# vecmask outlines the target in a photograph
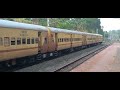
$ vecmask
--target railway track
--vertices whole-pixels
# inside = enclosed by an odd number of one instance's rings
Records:
[[[72,70],[73,69],[86,61],[90,58],[92,57],[106,48],[112,44],[108,44],[108,45],[103,46],[95,50],[88,53],[89,54],[84,55],[80,58],[62,67],[54,71],[55,72],[68,72]]]

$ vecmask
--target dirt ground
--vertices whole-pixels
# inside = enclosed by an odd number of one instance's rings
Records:
[[[120,72],[120,43],[114,43],[114,44],[108,47],[99,53],[88,60],[79,66],[70,71],[71,72]]]

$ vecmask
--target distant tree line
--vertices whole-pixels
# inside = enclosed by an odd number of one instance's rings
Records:
[[[120,30],[112,30],[108,32],[107,31],[108,38],[114,40],[120,40]]]
[[[103,29],[101,28],[100,23],[100,19],[96,18],[49,18],[49,23],[50,27],[53,27],[65,29],[75,30],[79,31],[92,33],[96,33],[104,35]],[[47,18],[3,18],[1,19],[6,19],[12,21],[22,22],[24,23],[35,24],[40,25],[47,26]]]

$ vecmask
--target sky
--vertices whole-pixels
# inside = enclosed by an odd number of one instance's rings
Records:
[[[100,18],[101,24],[101,26],[105,27],[103,29],[104,31],[117,30],[119,29],[120,31],[120,18]]]

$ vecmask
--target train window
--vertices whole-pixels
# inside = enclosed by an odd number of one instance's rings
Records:
[[[4,45],[3,44],[3,40],[0,36],[0,46]]]
[[[22,38],[22,44],[26,44],[26,38]]]
[[[31,44],[34,44],[34,38],[31,39]]]
[[[40,37],[41,33],[42,32],[38,32],[38,37]]]
[[[64,42],[64,39],[62,37],[62,42]]]
[[[61,41],[60,37],[59,39],[59,43]]]
[[[62,37],[61,42],[63,42],[63,38]]]
[[[62,38],[60,38],[60,42],[62,42]]]
[[[17,38],[17,45],[20,45],[21,43],[21,38]]]
[[[35,41],[37,44],[39,42],[39,38],[36,38]]]
[[[4,45],[6,46],[10,46],[10,38],[8,37],[4,37]]]
[[[15,45],[15,38],[13,36],[11,39],[11,45]]]
[[[62,39],[61,37],[61,41],[62,43]]]
[[[68,37],[68,41],[69,43],[69,39]]]
[[[44,39],[44,44],[47,44],[47,38]]]
[[[67,38],[68,43],[69,42],[69,38]]]
[[[30,38],[27,38],[27,44],[30,44]]]

